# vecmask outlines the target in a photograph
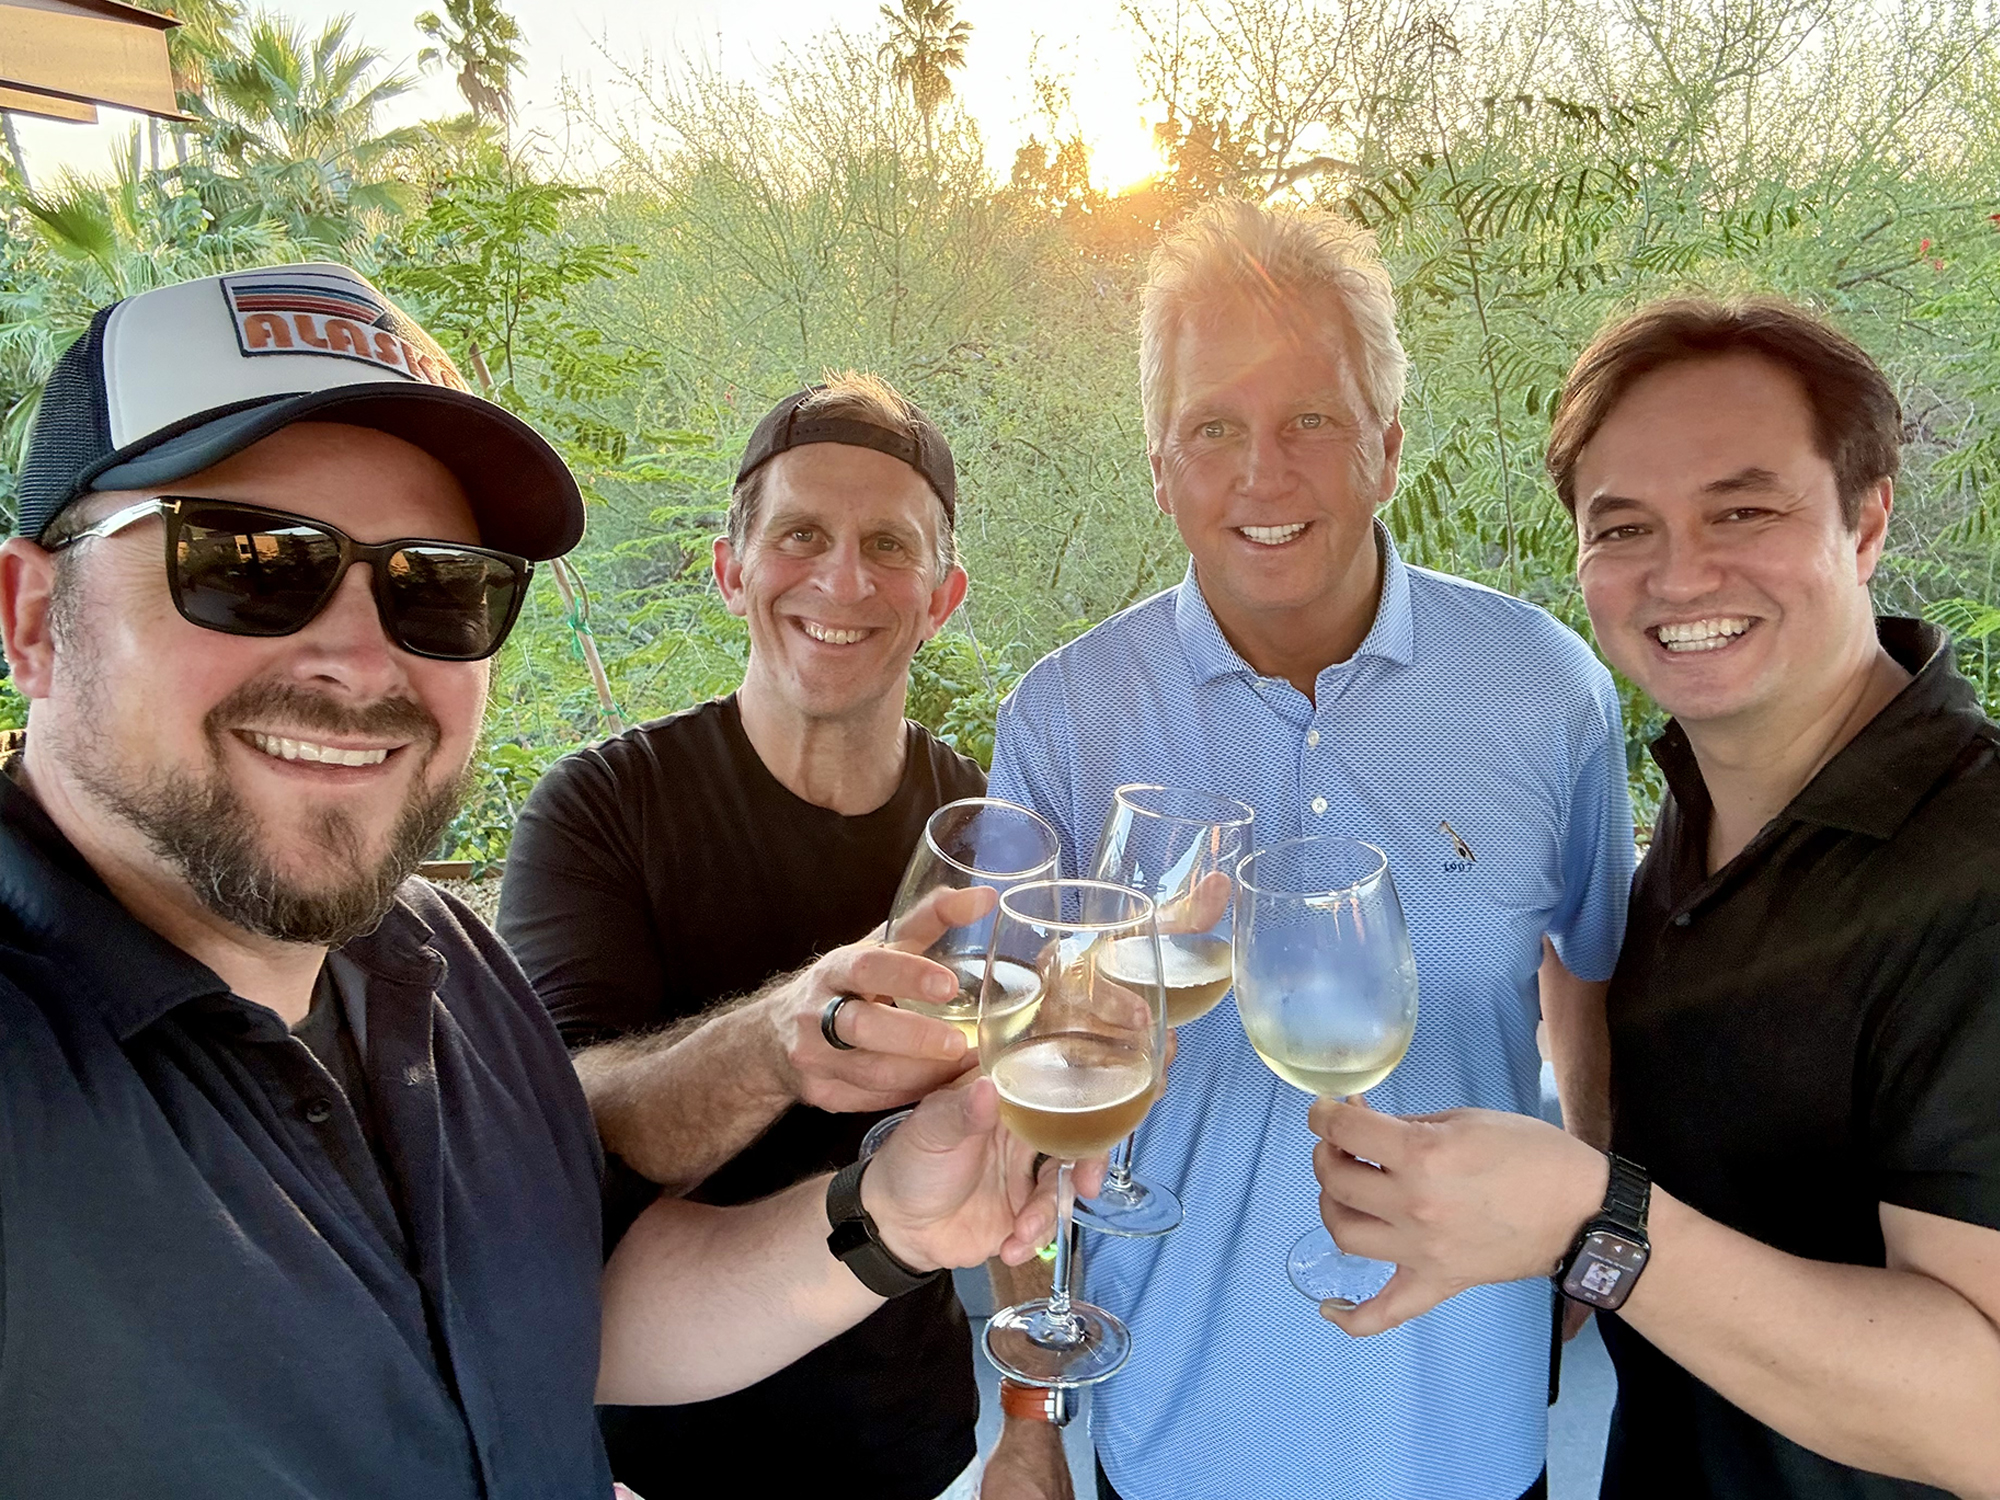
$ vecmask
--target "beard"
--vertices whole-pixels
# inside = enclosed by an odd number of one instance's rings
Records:
[[[101,803],[145,837],[154,851],[180,874],[205,909],[242,930],[282,942],[334,946],[374,929],[392,906],[395,891],[430,853],[468,793],[472,779],[469,765],[441,787],[426,787],[425,774],[442,738],[440,728],[428,710],[410,699],[387,699],[355,710],[281,681],[247,683],[205,715],[204,732],[212,753],[206,775],[154,767],[139,772],[74,745],[65,748],[73,776]],[[411,787],[379,858],[368,859],[371,830],[343,808],[312,812],[306,830],[332,880],[308,886],[281,870],[260,844],[260,820],[223,769],[222,742],[228,724],[261,721],[336,735],[400,737],[412,741],[402,754],[422,754]]]

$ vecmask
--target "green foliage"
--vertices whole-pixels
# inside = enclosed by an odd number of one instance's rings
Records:
[[[966,608],[913,666],[909,712],[971,756],[988,759],[996,704],[1035,657],[1182,576],[1186,552],[1154,502],[1135,378],[1137,293],[1156,236],[1201,199],[1223,193],[1336,208],[1373,229],[1397,284],[1412,369],[1400,486],[1384,517],[1408,557],[1530,598],[1589,635],[1574,579],[1574,534],[1540,470],[1552,408],[1575,353],[1606,319],[1670,291],[1777,292],[1827,312],[1881,360],[1903,398],[1908,438],[1880,604],[1945,623],[1992,712],[2000,703],[2000,16],[1986,0],[1666,0],[1439,6],[1427,0],[1135,0],[1130,12],[1169,170],[1122,197],[1097,191],[1062,80],[1037,80],[1041,119],[1005,183],[993,180],[976,128],[948,102],[970,38],[947,0],[897,0],[873,38],[828,31],[744,82],[699,69],[629,64],[619,102],[571,121],[609,164],[588,181],[553,180],[506,144],[495,99],[465,90],[473,115],[382,133],[378,109],[405,86],[337,22],[317,37],[204,0],[175,62],[201,125],[143,171],[138,136],[115,180],[0,189],[0,392],[12,462],[48,362],[100,301],[187,275],[335,251],[357,259],[444,340],[472,379],[554,439],[585,483],[591,527],[574,560],[592,607],[572,612],[544,570],[497,669],[476,795],[450,835],[463,858],[499,859],[520,800],[549,759],[624,722],[676,711],[740,680],[748,637],[716,596],[709,561],[744,438],[770,402],[832,367],[875,370],[919,401],[950,436],[961,472],[959,542],[973,581]],[[515,42],[492,0],[453,0],[424,23],[438,61],[504,92]],[[1622,683],[1635,804],[1648,821],[1661,789],[1644,745],[1662,722],[1656,708]],[[595,691],[579,644],[585,626],[603,661],[609,704]]]
[[[426,69],[446,65],[454,71],[455,81],[476,122],[513,120],[515,109],[512,92],[514,78],[525,66],[518,44],[522,39],[517,22],[494,0],[446,0],[445,13],[425,12],[416,16],[415,27],[434,44],[419,51],[418,64]]]

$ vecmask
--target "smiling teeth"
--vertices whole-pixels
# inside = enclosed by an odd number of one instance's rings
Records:
[[[381,764],[389,752],[385,749],[361,750],[345,750],[312,742],[289,739],[253,731],[250,736],[258,749],[269,755],[290,761],[299,760],[346,766],[367,766]]]
[[[1719,649],[1746,631],[1753,622],[1749,618],[1721,617],[1690,622],[1660,625],[1653,631],[1664,648],[1676,654]]]
[[[839,629],[823,626],[810,621],[801,621],[802,628],[812,639],[831,644],[852,644],[861,641],[870,632],[860,629]]]
[[[1293,523],[1285,526],[1245,526],[1238,528],[1245,537],[1261,545],[1276,546],[1288,541],[1303,532],[1308,523]]]

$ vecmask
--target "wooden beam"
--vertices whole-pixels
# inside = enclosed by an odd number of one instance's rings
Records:
[[[99,120],[95,105],[36,91],[0,86],[0,111],[70,122],[95,124]]]
[[[73,1],[71,7],[59,10],[40,4],[0,3],[0,85],[65,96],[79,102],[117,107],[169,118],[179,118],[163,27],[91,13]]]

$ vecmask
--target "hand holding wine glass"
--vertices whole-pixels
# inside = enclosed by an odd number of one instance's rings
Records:
[[[927,997],[904,997],[897,1002],[903,1007],[956,1025],[970,1043],[976,1039],[981,992],[999,896],[1018,884],[1055,878],[1061,845],[1054,829],[1032,811],[998,799],[972,797],[947,804],[933,813],[906,869],[887,923],[886,942],[902,951],[916,952],[953,971],[960,983],[952,996],[941,1001]],[[955,892],[979,892],[950,904],[945,922],[938,921],[940,896]],[[1011,970],[1002,974],[1002,984],[1026,985],[1027,977]]]
[[[932,814],[907,866],[884,930],[884,944],[900,952],[918,954],[950,971],[956,983],[949,991],[899,991],[894,1004],[910,1013],[951,1024],[970,1045],[976,1042],[981,988],[987,977],[987,960],[1000,894],[1018,884],[1055,877],[1061,844],[1053,828],[1029,809],[995,798],[967,798],[943,805]],[[869,1158],[908,1116],[906,1110],[880,1119],[862,1139],[860,1155]],[[1024,995],[1035,981],[1015,965],[1002,968],[998,981]]]
[[[1019,964],[1037,977],[1037,989],[1025,1000],[990,976],[982,992],[979,1047],[983,1069],[998,1091],[1002,1118],[1022,1142],[1059,1160],[1057,1248],[1053,1295],[999,1311],[989,1321],[984,1341],[988,1355],[1003,1372],[1028,1384],[1069,1387],[1100,1381],[1121,1367],[1130,1351],[1130,1335],[1116,1316],[1073,1297],[1069,1230],[1073,1205],[1072,1162],[1102,1152],[1137,1125],[1154,1099],[1164,1058],[1166,1033],[1159,943],[1152,902],[1137,891],[1094,880],[1020,885],[1003,896],[993,935],[993,973],[1006,961]]]
[[[1398,897],[1383,851],[1357,840],[1329,836],[1290,840],[1252,854],[1239,867],[1238,911],[1234,937],[1237,1006],[1245,1033],[1257,1054],[1280,1078],[1316,1096],[1345,1098],[1375,1086],[1399,1064],[1413,1039],[1417,1014],[1417,974]],[[1390,1264],[1346,1254],[1322,1227],[1305,1233],[1292,1247],[1287,1268],[1296,1288],[1316,1301],[1352,1308],[1380,1291],[1395,1270]]]

